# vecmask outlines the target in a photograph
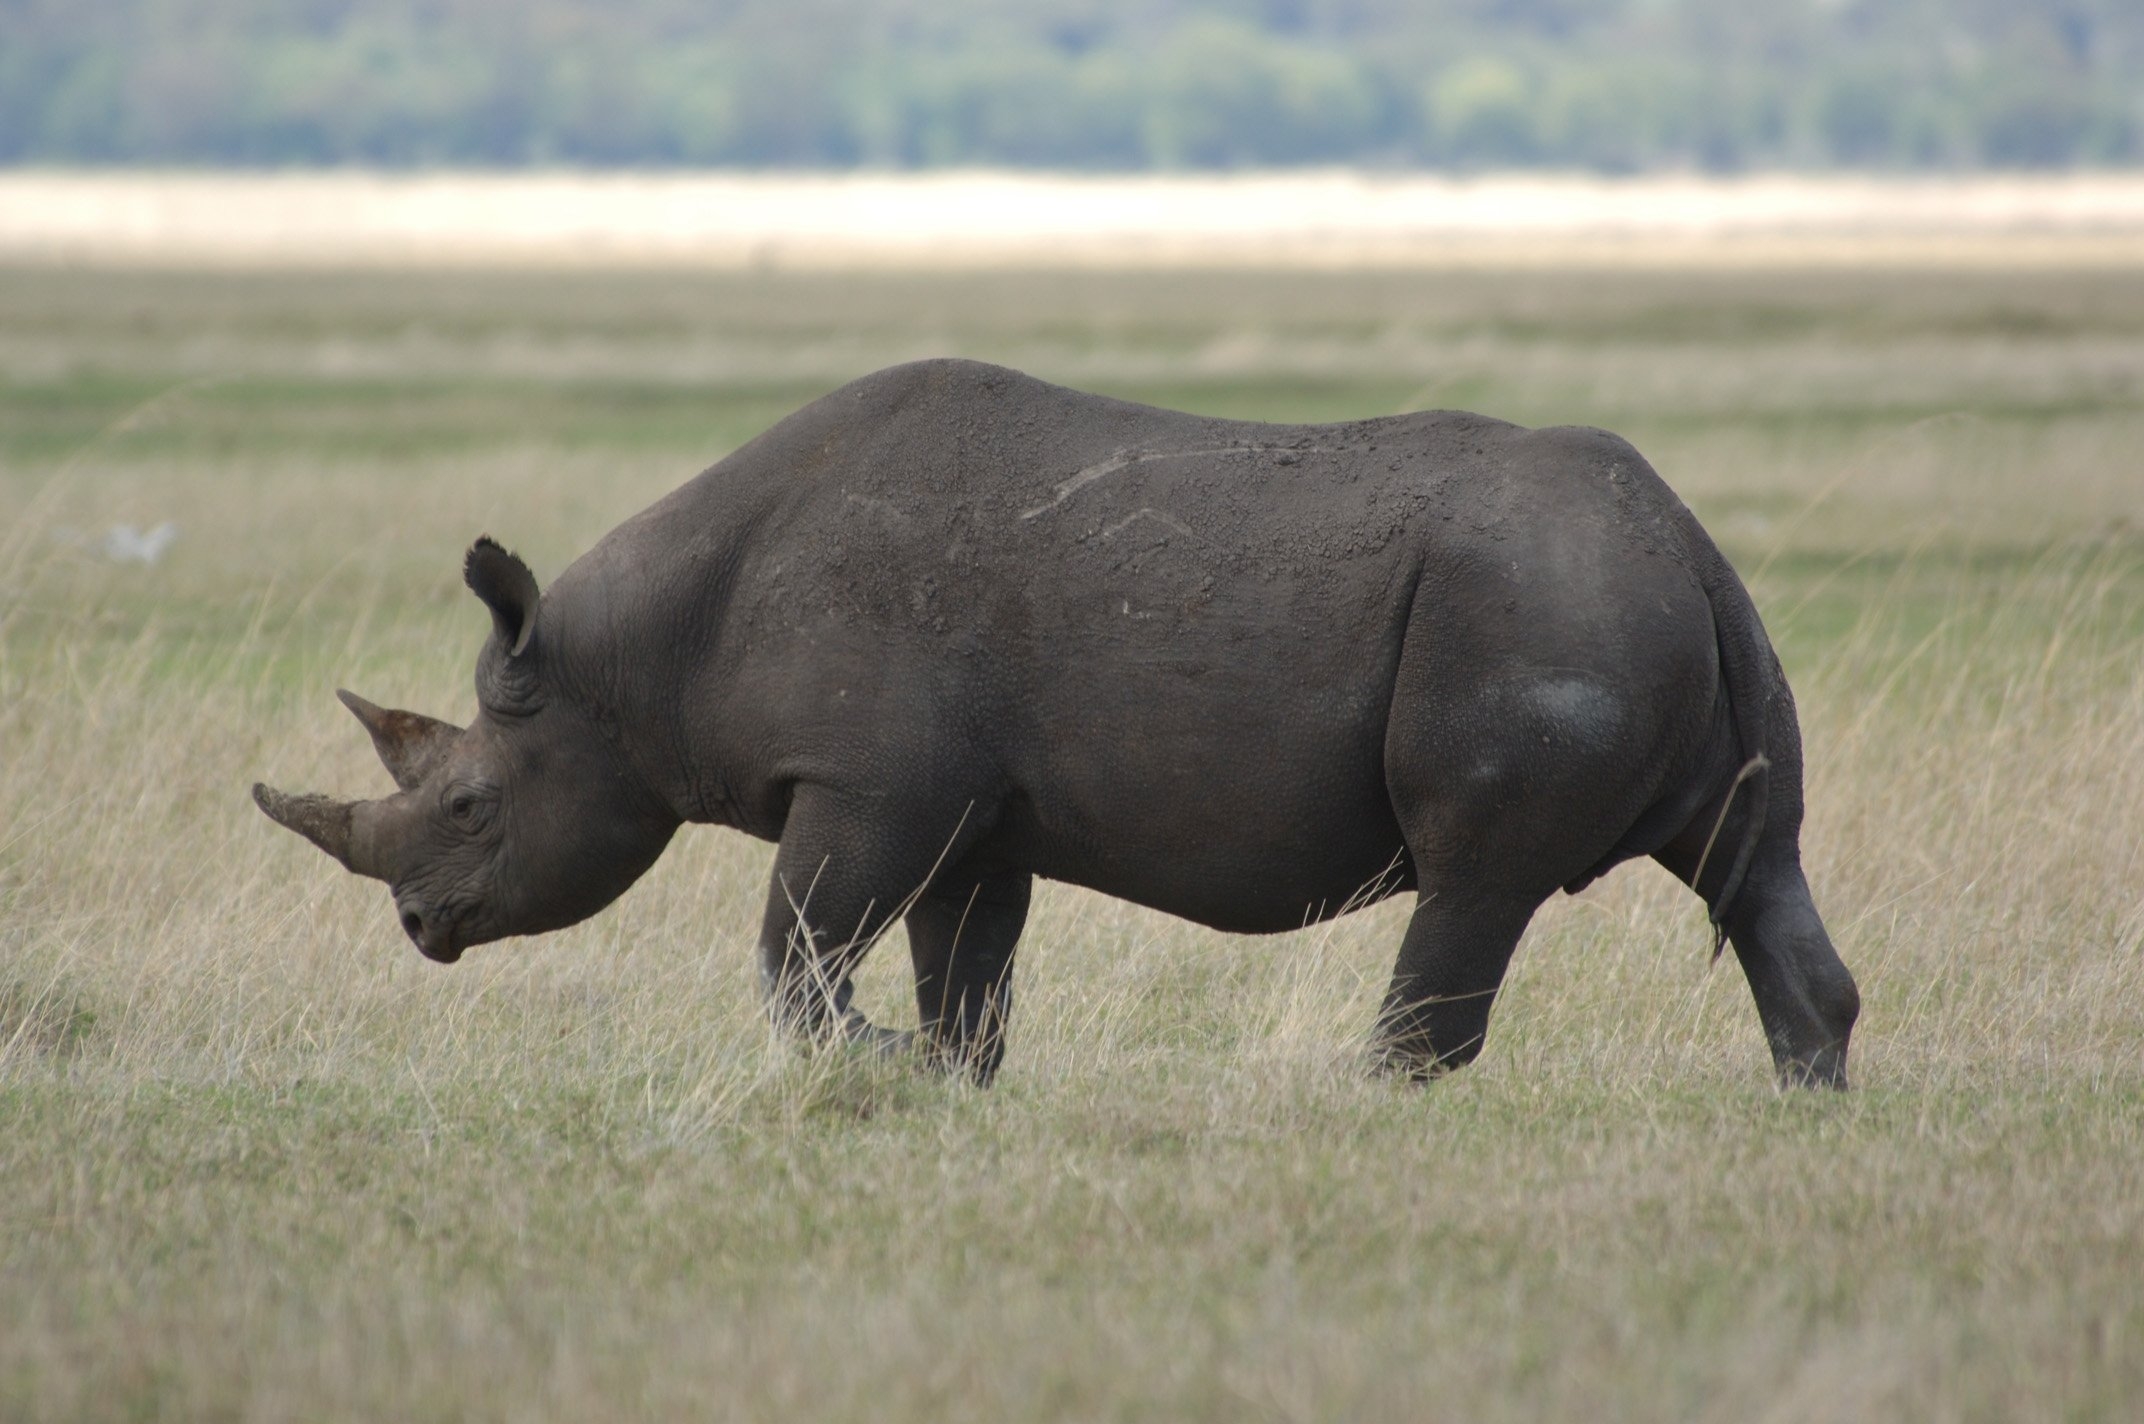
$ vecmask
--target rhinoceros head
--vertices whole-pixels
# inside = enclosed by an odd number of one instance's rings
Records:
[[[520,560],[486,537],[469,550],[464,579],[491,610],[495,628],[478,661],[479,714],[466,729],[418,713],[382,708],[345,690],[336,694],[364,726],[399,790],[385,799],[347,801],[253,786],[254,800],[269,817],[306,838],[355,873],[388,882],[403,929],[427,958],[451,964],[469,945],[562,927],[594,914],[622,893],[660,854],[677,824],[642,786],[615,740],[545,666],[545,648],[537,627],[539,595],[535,578]]]

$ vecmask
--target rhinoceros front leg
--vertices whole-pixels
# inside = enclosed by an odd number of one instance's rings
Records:
[[[925,892],[938,868],[964,850],[964,819],[958,812],[942,817],[911,808],[895,816],[887,800],[846,796],[829,788],[806,784],[795,791],[777,856],[760,938],[762,982],[769,1014],[778,1028],[812,1042],[847,1040],[893,1050],[907,1046],[913,1035],[877,1027],[852,1006],[854,969],[881,934]]]
[[[967,1071],[979,1085],[988,1086],[1002,1060],[1011,1004],[1013,959],[1030,903],[1032,875],[1018,871],[989,872],[961,864],[940,875],[907,913],[906,924],[915,971],[921,1040],[926,1050],[947,1069]]]

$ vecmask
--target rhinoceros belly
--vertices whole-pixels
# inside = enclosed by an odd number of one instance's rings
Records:
[[[1084,623],[1067,616],[1046,633],[1000,749],[1013,790],[998,832],[1002,846],[1029,869],[1227,930],[1261,933],[1295,928],[1413,882],[1386,786],[1383,746],[1405,613],[1381,597],[1356,601],[1346,616],[1305,617],[1300,596],[1266,579],[1232,599],[1223,588],[1199,616],[1140,619],[1126,597]]]

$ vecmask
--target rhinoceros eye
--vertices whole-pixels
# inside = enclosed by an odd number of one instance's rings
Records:
[[[457,826],[465,830],[480,830],[489,819],[493,801],[481,788],[462,786],[450,788],[447,794],[445,809],[448,816]]]

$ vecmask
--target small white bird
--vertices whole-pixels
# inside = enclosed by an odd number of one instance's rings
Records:
[[[101,552],[113,562],[152,565],[159,562],[178,535],[178,526],[170,521],[165,521],[140,532],[129,524],[112,524],[100,545]]]

